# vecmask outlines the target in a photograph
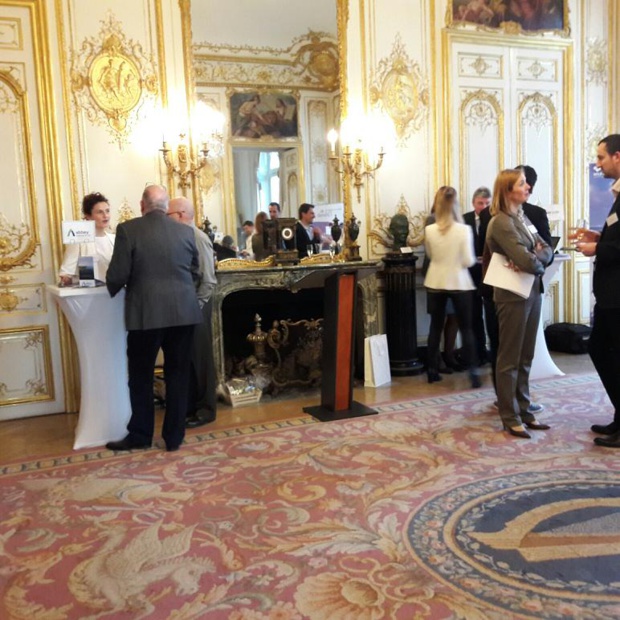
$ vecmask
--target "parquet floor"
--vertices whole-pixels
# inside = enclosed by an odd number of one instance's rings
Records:
[[[56,414],[45,416],[0,422],[0,464],[19,459],[26,459],[65,454],[72,449],[74,428],[77,422],[77,414]],[[319,404],[319,390],[280,395],[277,399],[267,396],[256,406],[232,408],[220,402],[217,420],[209,425],[187,433],[203,432],[208,429],[220,429],[247,424],[274,421],[306,415],[301,408]],[[469,389],[467,373],[456,373],[452,375],[444,375],[443,382],[428,384],[425,374],[409,377],[393,377],[391,385],[379,388],[364,388],[362,384],[354,388],[354,399],[364,404],[371,405],[432,396]],[[593,367],[588,355],[552,354],[558,367],[568,374],[593,372]],[[483,367],[483,389],[492,387],[489,365]]]

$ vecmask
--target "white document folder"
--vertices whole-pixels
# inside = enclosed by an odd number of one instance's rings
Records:
[[[484,280],[485,284],[508,290],[522,297],[527,299],[530,295],[535,278],[534,274],[527,273],[522,271],[515,271],[508,266],[509,259],[504,255],[497,253],[493,253]]]

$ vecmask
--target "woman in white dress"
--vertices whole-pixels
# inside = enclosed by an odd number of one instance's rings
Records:
[[[435,222],[425,228],[425,252],[430,261],[424,283],[428,293],[428,309],[431,319],[427,350],[427,374],[429,383],[442,380],[435,363],[439,358],[439,344],[445,320],[446,305],[448,300],[452,300],[462,338],[466,366],[469,370],[471,385],[475,388],[481,385],[478,368],[474,364],[474,344],[471,319],[474,285],[468,270],[476,261],[473,246],[473,239],[471,227],[458,221],[461,217],[456,214],[456,189],[444,186],[438,190],[434,202]]]
[[[85,220],[93,220],[95,224],[96,237],[93,243],[70,244],[66,246],[65,253],[59,273],[61,286],[70,286],[78,280],[78,259],[83,256],[94,256],[96,264],[96,278],[105,282],[106,273],[112,256],[115,235],[107,231],[110,221],[110,208],[108,199],[98,192],[85,195],[82,202],[82,212]]]

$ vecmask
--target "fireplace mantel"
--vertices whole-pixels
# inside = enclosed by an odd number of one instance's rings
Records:
[[[255,269],[229,269],[216,271],[218,283],[214,293],[213,306],[213,342],[218,386],[225,382],[225,363],[222,308],[224,300],[230,294],[241,291],[273,289],[287,290],[293,292],[309,288],[322,288],[326,277],[333,273],[355,269],[358,274],[358,285],[362,292],[364,335],[366,337],[377,334],[379,329],[379,322],[377,296],[377,283],[376,272],[380,263],[376,261],[357,261],[349,263],[344,262],[297,266],[286,266]]]

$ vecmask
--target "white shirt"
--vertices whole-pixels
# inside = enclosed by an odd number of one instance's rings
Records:
[[[425,228],[425,248],[430,261],[424,284],[427,288],[437,290],[475,290],[474,285],[468,270],[476,261],[473,249],[473,234],[470,226],[455,221],[443,235],[435,222]]]
[[[66,246],[65,252],[59,274],[69,276],[77,276],[78,266],[78,261],[81,256],[94,256],[96,263],[96,278],[105,282],[107,270],[112,256],[115,238],[114,234],[106,232],[104,236],[96,236],[95,241],[91,243],[71,244]]]
[[[611,188],[611,190],[615,197],[617,197],[620,192],[620,178],[618,178],[614,183]]]

